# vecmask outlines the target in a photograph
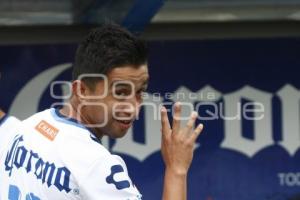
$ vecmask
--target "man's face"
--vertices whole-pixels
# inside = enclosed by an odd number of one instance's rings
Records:
[[[82,115],[85,119],[85,121],[91,123],[89,124],[96,127],[97,133],[101,133],[102,136],[106,135],[112,138],[116,138],[123,137],[132,125],[135,118],[137,117],[142,100],[142,94],[146,91],[149,77],[147,65],[143,65],[136,68],[131,66],[117,67],[110,71],[107,76],[107,82],[101,81],[96,84],[95,90],[88,90],[88,96],[97,96],[100,98],[90,99],[86,100],[87,105],[83,106],[81,110]],[[105,95],[105,89],[107,89],[107,93]]]

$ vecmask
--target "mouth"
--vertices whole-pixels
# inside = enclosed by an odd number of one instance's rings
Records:
[[[115,118],[116,123],[117,121],[119,125],[122,129],[127,129],[131,127],[133,122],[133,120],[116,120]]]

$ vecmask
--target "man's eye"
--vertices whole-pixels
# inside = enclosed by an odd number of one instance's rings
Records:
[[[130,91],[126,90],[118,90],[114,93],[118,96],[126,96],[130,95]]]

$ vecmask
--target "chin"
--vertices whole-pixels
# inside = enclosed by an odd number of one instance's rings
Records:
[[[128,131],[128,130],[124,131],[121,131],[115,132],[109,135],[110,138],[115,139],[121,138],[125,136]]]

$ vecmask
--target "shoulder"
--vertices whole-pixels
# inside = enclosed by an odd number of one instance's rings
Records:
[[[0,126],[0,154],[1,154],[3,150],[14,137],[16,135],[16,131],[19,126],[20,126],[21,122],[20,120],[14,117],[6,115],[2,119],[1,117]]]
[[[53,109],[48,109],[44,110],[40,112],[38,112],[34,114],[21,122],[23,122],[23,124],[28,124],[36,122],[40,120],[44,120],[51,119],[51,110]]]
[[[4,115],[0,120],[0,128],[6,127],[10,127],[10,126],[12,127],[20,123],[21,121],[15,117],[7,115]]]
[[[5,134],[5,132],[12,132],[18,128],[21,123],[21,121],[15,117],[7,115],[6,115],[0,119],[0,132],[1,134]]]

